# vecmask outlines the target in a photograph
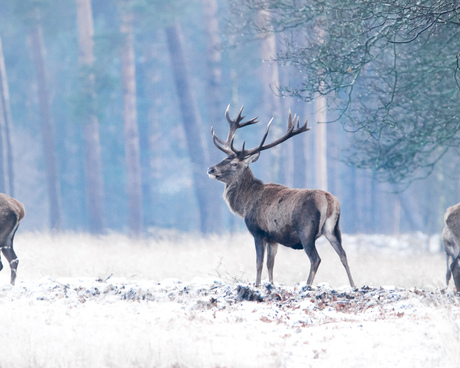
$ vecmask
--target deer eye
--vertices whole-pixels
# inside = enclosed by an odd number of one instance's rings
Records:
[[[237,167],[238,165],[238,163],[236,162],[232,162],[231,165],[233,167]]]

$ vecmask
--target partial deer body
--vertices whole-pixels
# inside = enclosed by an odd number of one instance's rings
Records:
[[[460,293],[460,203],[447,209],[444,218],[445,226],[441,235],[446,254],[446,265],[447,269],[446,274],[446,286],[448,286],[451,277],[453,278],[456,288]]]
[[[218,164],[208,169],[208,175],[212,178],[225,183],[224,198],[232,212],[244,218],[247,228],[254,238],[256,251],[256,285],[260,285],[265,250],[267,247],[267,265],[270,283],[273,283],[273,269],[278,243],[294,249],[303,249],[309,258],[311,264],[307,284],[312,284],[321,260],[317,252],[315,244],[316,239],[323,235],[327,238],[338,254],[347,274],[351,286],[355,287],[349,268],[345,251],[342,247],[341,234],[339,226],[340,208],[339,200],[331,194],[322,190],[293,189],[277,184],[265,184],[254,176],[248,165],[257,160],[261,151],[275,146],[296,135],[309,130],[306,123],[301,127],[297,117],[292,118],[289,112],[288,129],[284,136],[269,144],[264,144],[269,132],[270,122],[260,145],[254,149],[246,150],[243,143],[243,150],[236,150],[233,146],[233,140],[236,129],[252,124],[257,123],[257,117],[243,123],[242,107],[236,120],[229,119],[229,106],[226,111],[226,118],[231,128],[226,141],[220,139],[212,132],[215,145],[221,150],[227,154],[226,158]]]
[[[17,273],[17,269],[19,261],[13,249],[13,242],[16,231],[21,221],[25,214],[25,209],[23,204],[15,199],[5,194],[0,193],[0,247],[1,251],[9,263],[11,271],[11,284],[14,285]],[[0,257],[0,271],[3,267]]]

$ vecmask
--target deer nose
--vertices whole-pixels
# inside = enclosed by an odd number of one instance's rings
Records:
[[[214,173],[215,169],[214,171],[214,168],[210,167],[211,168],[208,168],[207,172],[209,175]]]

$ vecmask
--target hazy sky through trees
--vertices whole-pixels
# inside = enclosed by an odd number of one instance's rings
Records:
[[[175,1],[145,0],[61,0],[0,2],[0,33],[7,88],[2,87],[2,118],[10,114],[10,150],[2,119],[1,139],[4,180],[14,176],[13,188],[3,187],[26,205],[27,214],[22,227],[37,230],[52,229],[100,232],[112,230],[149,234],[158,228],[196,232],[222,232],[244,228],[242,220],[231,215],[222,200],[223,185],[207,177],[206,169],[224,157],[212,144],[210,129],[213,125],[218,136],[226,136],[228,127],[223,113],[229,103],[232,117],[243,106],[248,118],[259,115],[260,123],[237,132],[234,145],[252,147],[259,143],[269,119],[275,117],[269,140],[282,134],[286,126],[289,108],[303,120],[308,117],[312,130],[292,139],[271,152],[264,152],[252,169],[259,179],[316,189],[321,181],[342,203],[342,228],[344,232],[403,232],[407,231],[440,232],[445,208],[459,201],[458,154],[456,145],[458,122],[458,89],[455,84],[456,43],[458,28],[455,15],[444,28],[438,23],[429,37],[421,38],[419,46],[426,52],[422,58],[416,49],[397,55],[399,88],[395,94],[392,109],[381,132],[391,134],[377,141],[371,138],[380,125],[356,126],[383,112],[378,106],[387,102],[392,73],[383,78],[391,59],[377,57],[374,64],[362,64],[360,69],[342,62],[346,55],[357,57],[358,53],[345,54],[346,49],[337,49],[344,34],[358,31],[362,25],[348,24],[350,12],[343,12],[343,28],[337,27],[341,14],[332,10],[318,22],[314,11],[303,21],[278,33],[262,34],[255,32],[245,5],[269,4],[273,2],[210,0]],[[308,83],[334,67],[362,78],[353,87],[354,102],[342,116],[337,112],[346,96],[338,89],[326,97],[327,119],[338,123],[317,126],[317,103],[303,101],[298,97],[280,97],[280,86],[301,87],[308,91]],[[411,162],[430,162],[434,154],[442,157],[427,179],[414,182],[404,193],[394,193],[402,187],[378,182],[391,163],[409,171]],[[294,6],[283,10],[255,8],[258,20],[268,27],[281,24],[290,15],[299,15],[304,1],[278,2]],[[291,49],[295,42],[318,40],[310,24],[324,30],[324,41],[309,50]],[[367,16],[371,2],[351,2]],[[410,66],[427,67],[421,78]],[[91,12],[77,13],[77,7],[90,4]],[[298,62],[285,62],[286,55],[298,57]],[[357,169],[345,164],[344,159],[366,169]],[[181,40],[181,52],[174,43],[175,35]],[[446,65],[437,63],[436,56],[450,61]],[[341,125],[358,133],[345,133]],[[432,65],[425,64],[430,54]],[[309,73],[301,74],[303,65]],[[317,67],[323,59],[323,69]],[[453,63],[455,69],[445,69]]]

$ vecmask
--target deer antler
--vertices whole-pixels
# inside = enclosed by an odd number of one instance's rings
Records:
[[[236,119],[232,120],[229,115],[229,111],[230,105],[228,105],[225,115],[230,127],[226,142],[216,136],[213,127],[211,130],[213,137],[213,141],[217,148],[218,148],[229,156],[235,154],[241,158],[250,156],[262,151],[273,147],[300,133],[310,130],[307,126],[308,120],[307,118],[304,125],[300,126],[300,119],[296,114],[292,120],[291,112],[289,109],[288,128],[284,135],[270,144],[264,145],[269,133],[270,126],[273,120],[273,117],[269,122],[265,133],[259,146],[255,148],[247,150],[245,148],[245,143],[243,143],[242,150],[238,150],[233,147],[234,135],[237,129],[252,124],[258,123],[257,117],[256,117],[245,122],[241,123],[245,116],[241,116],[244,106],[240,109],[239,113]]]
[[[257,123],[258,123],[257,116],[245,122],[241,123],[241,121],[246,117],[241,115],[244,107],[242,106],[236,119],[234,120],[231,119],[229,113],[230,103],[225,112],[225,116],[230,127],[226,142],[217,137],[212,126],[211,130],[213,137],[213,141],[217,148],[218,148],[229,156],[233,154],[237,154],[241,151],[236,150],[233,146],[234,135],[237,129],[240,128]]]
[[[270,126],[273,120],[273,117],[269,122],[265,133],[259,146],[255,148],[247,150],[244,149],[244,143],[243,146],[242,152],[243,157],[250,156],[262,151],[273,147],[283,142],[296,135],[307,131],[311,129],[307,126],[308,122],[307,118],[304,125],[300,126],[300,118],[295,114],[293,120],[292,117],[291,112],[289,109],[288,126],[287,131],[283,136],[269,144],[265,145],[264,144],[269,132]]]

